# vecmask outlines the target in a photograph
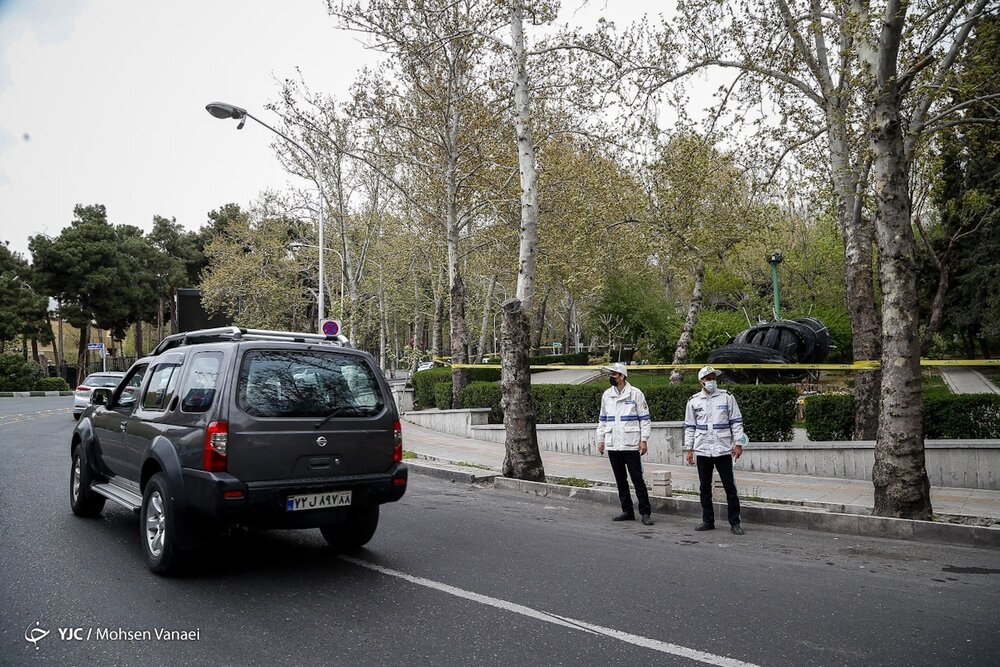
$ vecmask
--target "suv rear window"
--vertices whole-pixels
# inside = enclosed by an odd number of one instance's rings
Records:
[[[243,359],[236,402],[240,408],[249,414],[262,417],[282,417],[373,416],[381,412],[385,406],[381,391],[372,370],[364,360],[354,356],[334,352],[261,350],[248,352]]]

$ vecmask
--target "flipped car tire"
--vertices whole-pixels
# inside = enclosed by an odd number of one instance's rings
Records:
[[[338,551],[347,551],[356,549],[368,543],[375,534],[379,519],[379,504],[364,507],[352,508],[344,522],[320,527],[323,536],[332,548]]]
[[[176,574],[183,569],[185,553],[179,549],[177,539],[181,526],[170,499],[165,476],[161,473],[156,473],[148,481],[144,490],[140,516],[140,539],[149,569],[157,574],[168,576]]]
[[[89,468],[83,460],[80,454],[82,443],[74,449],[72,457],[70,481],[70,493],[71,509],[76,516],[85,517],[95,517],[100,515],[106,502],[106,498],[94,492],[91,488],[93,477]]]

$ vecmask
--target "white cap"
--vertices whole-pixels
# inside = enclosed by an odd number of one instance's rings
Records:
[[[603,366],[602,370],[608,373],[615,372],[627,377],[628,373],[627,369],[626,364],[619,362],[607,366]]]
[[[711,366],[704,366],[698,373],[698,378],[700,382],[703,378],[708,375],[713,374],[717,376],[722,374]]]

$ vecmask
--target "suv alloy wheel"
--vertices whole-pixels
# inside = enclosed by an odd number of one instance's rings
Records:
[[[182,569],[184,553],[177,547],[178,521],[170,501],[165,478],[162,473],[156,473],[148,480],[143,495],[140,519],[140,527],[141,539],[148,566],[155,573],[165,575],[175,574]]]
[[[74,514],[81,517],[97,517],[102,511],[107,499],[91,490],[92,476],[88,466],[83,461],[79,451],[82,445],[78,445],[73,451],[70,475],[70,494],[71,508]]]

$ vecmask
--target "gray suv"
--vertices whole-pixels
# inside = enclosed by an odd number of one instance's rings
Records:
[[[230,327],[182,333],[164,339],[150,356],[136,361],[116,389],[97,389],[72,434],[70,496],[72,510],[78,517],[98,516],[109,499],[139,513],[141,541],[149,567],[158,574],[176,573],[208,537],[235,526],[266,528],[319,528],[330,546],[351,550],[367,543],[377,530],[380,504],[401,499],[409,477],[403,461],[400,421],[387,384],[370,354],[350,348],[345,338],[309,334],[250,330]]]

